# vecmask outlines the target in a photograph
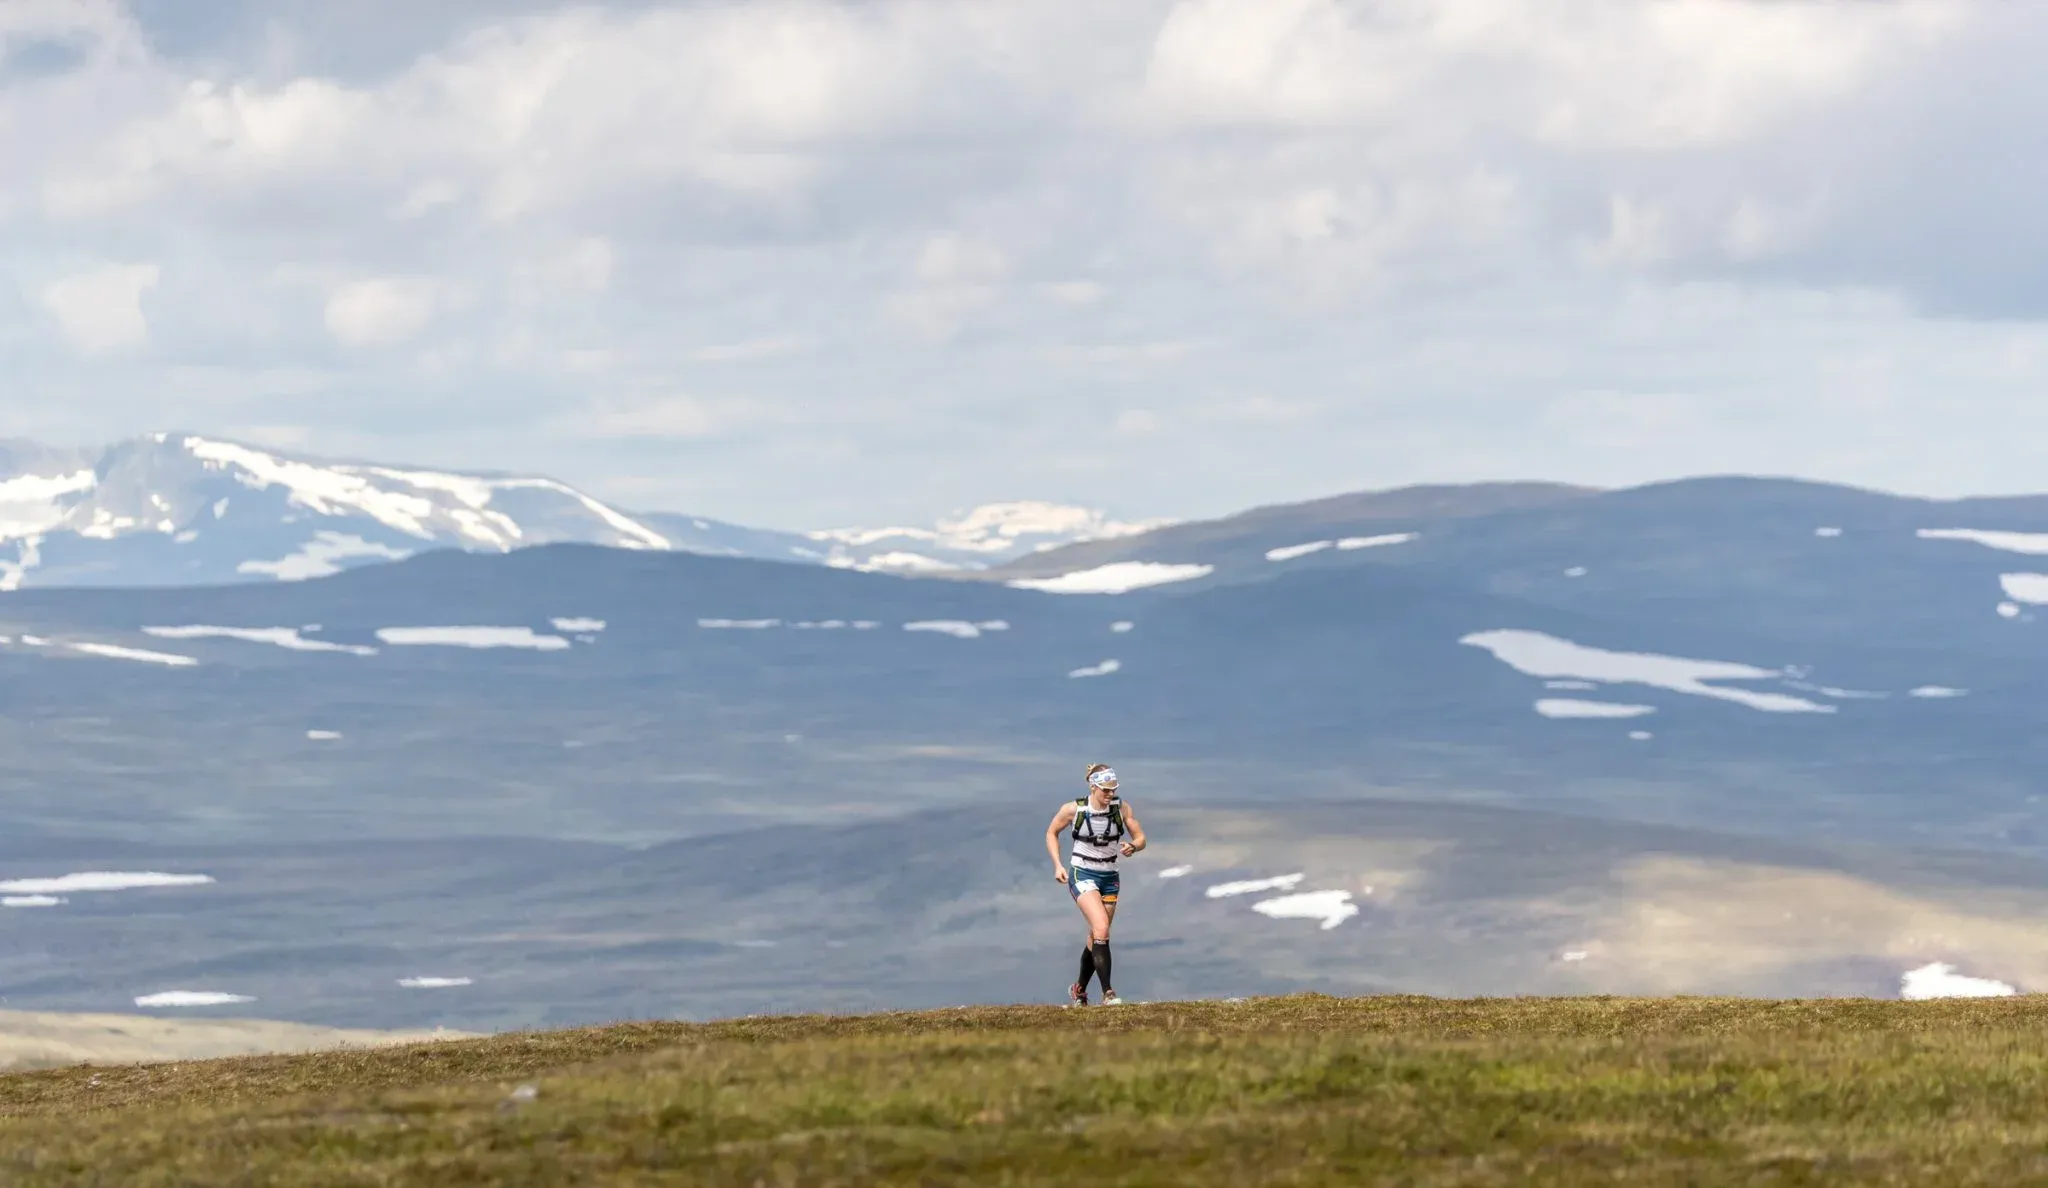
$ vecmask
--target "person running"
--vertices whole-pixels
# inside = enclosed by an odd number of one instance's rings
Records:
[[[1122,1005],[1113,987],[1110,934],[1119,894],[1120,880],[1116,864],[1119,858],[1132,856],[1147,847],[1144,831],[1127,802],[1118,797],[1118,776],[1107,764],[1095,763],[1086,768],[1087,795],[1062,805],[1045,833],[1047,849],[1053,861],[1056,881],[1066,885],[1088,924],[1089,936],[1080,959],[1079,980],[1069,988],[1069,1006],[1087,1006],[1090,978],[1100,978],[1105,1006]],[[1060,833],[1071,830],[1071,874],[1060,858]]]

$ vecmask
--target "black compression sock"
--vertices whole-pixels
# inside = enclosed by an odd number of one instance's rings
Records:
[[[1082,992],[1086,992],[1096,969],[1092,947],[1084,947],[1080,960],[1078,982]]]
[[[1106,993],[1114,988],[1111,979],[1111,954],[1109,942],[1102,941],[1093,943],[1091,952],[1094,968]]]

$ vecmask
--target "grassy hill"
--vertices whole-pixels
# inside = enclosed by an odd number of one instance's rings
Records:
[[[982,1008],[900,1015],[755,1019],[702,1025],[646,1023],[369,1050],[148,1066],[78,1067],[0,1078],[0,1183],[29,1188],[52,1185],[926,1185],[1571,1184],[2011,1184],[2048,1181],[2048,1014],[2031,998],[1910,1004],[1863,1001],[1333,999],[1313,996],[1232,1003],[1178,1003],[1108,1009]]]

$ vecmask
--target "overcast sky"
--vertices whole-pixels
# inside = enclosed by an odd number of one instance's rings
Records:
[[[159,428],[199,430],[317,453],[456,467],[547,471],[622,503],[787,527],[912,520],[995,498],[1071,499],[1130,516],[1200,516],[1267,502],[1418,481],[1548,477],[1610,486],[1707,471],[1792,474],[1930,494],[2048,489],[2048,153],[2048,4],[1613,0],[1049,0],[556,4],[507,0],[0,0],[0,430],[57,444],[91,444]]]

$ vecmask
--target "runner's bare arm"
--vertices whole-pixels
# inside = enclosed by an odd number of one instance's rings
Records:
[[[1144,829],[1136,817],[1129,801],[1125,799],[1122,804],[1122,816],[1129,833],[1130,840],[1121,847],[1121,853],[1126,857],[1143,850],[1147,844]]]
[[[1065,882],[1068,876],[1061,858],[1059,843],[1061,833],[1072,824],[1076,807],[1071,803],[1066,803],[1057,811],[1048,828],[1046,835],[1046,846],[1053,863],[1058,881]]]

